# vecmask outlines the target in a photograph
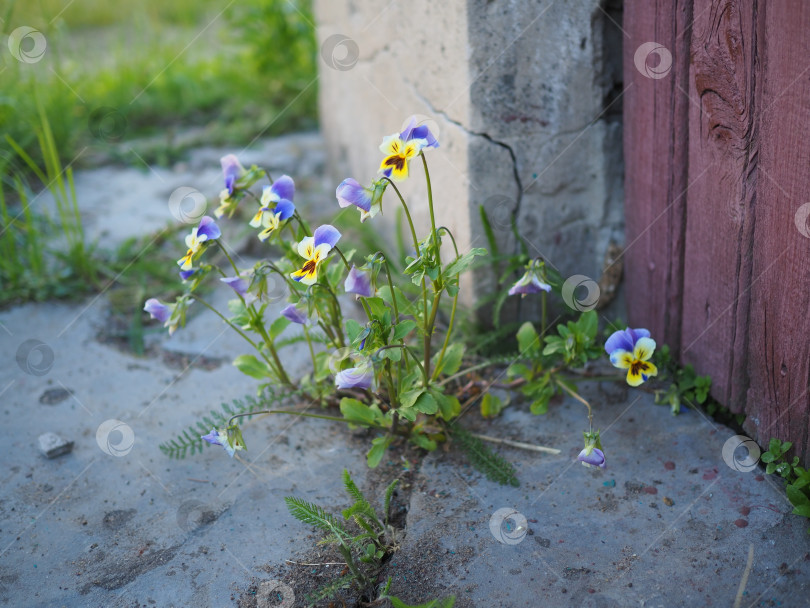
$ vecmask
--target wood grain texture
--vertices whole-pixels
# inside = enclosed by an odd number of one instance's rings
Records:
[[[743,411],[747,385],[747,332],[753,220],[752,213],[755,195],[758,138],[756,108],[758,75],[756,67],[757,41],[756,22],[757,2],[730,0],[696,0],[690,95],[695,102],[690,107],[689,126],[690,134],[689,169],[691,186],[688,196],[685,259],[685,282],[683,312],[683,361],[694,365],[697,370],[711,370],[714,397],[736,412]]]
[[[682,92],[688,88],[690,32],[692,1],[651,3],[647,0],[628,0],[625,4],[624,78],[626,89],[624,97],[624,141],[626,172],[625,192],[626,228],[625,270],[629,319],[632,326],[649,328],[659,341],[668,344],[676,355],[680,349],[684,235],[686,210],[688,133],[687,125],[689,100]],[[651,41],[661,44],[671,53],[673,61],[670,72],[660,79],[648,78],[637,69],[634,60],[638,46]]]
[[[761,444],[767,444],[770,438],[790,439],[809,465],[810,385],[810,223],[796,226],[796,212],[810,200],[810,39],[810,4],[801,0],[768,2],[767,10],[760,17],[766,46],[762,63],[767,66],[762,84],[762,106],[757,110],[761,120],[759,173],[754,211],[756,219],[753,236],[753,274],[750,291],[751,303],[748,372],[750,383],[747,396],[747,430],[755,434]]]

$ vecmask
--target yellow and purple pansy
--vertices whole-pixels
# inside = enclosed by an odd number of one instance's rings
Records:
[[[187,253],[177,262],[183,272],[190,270],[194,259],[203,248],[206,243],[217,239],[221,236],[221,232],[219,228],[212,218],[204,216],[197,227],[193,228],[190,234],[186,236],[185,241],[187,248]]]
[[[265,186],[260,201],[261,206],[250,222],[250,226],[256,228],[263,227],[258,236],[260,240],[264,241],[278,228],[281,222],[293,216],[295,209],[293,202],[295,189],[293,179],[284,174],[270,186]]]
[[[341,237],[340,231],[330,225],[322,225],[315,231],[313,236],[304,238],[298,245],[298,253],[306,260],[300,269],[290,274],[291,278],[305,285],[311,285],[316,282],[318,267],[328,255],[331,250],[337,243]]]
[[[379,149],[386,155],[382,161],[379,170],[384,175],[395,181],[403,181],[408,177],[409,169],[409,161],[420,153],[423,147],[428,145],[427,139],[419,139],[403,140],[398,132],[384,138]]]
[[[653,376],[657,376],[658,369],[650,360],[656,348],[656,342],[650,338],[650,332],[645,329],[628,329],[615,331],[605,343],[605,349],[610,358],[611,363],[616,367],[622,369],[627,369],[627,383],[631,386],[638,386]]]

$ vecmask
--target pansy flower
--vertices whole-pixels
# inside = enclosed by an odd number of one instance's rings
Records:
[[[386,176],[395,181],[402,181],[408,177],[408,164],[410,160],[419,154],[423,147],[429,143],[424,139],[413,139],[406,141],[401,138],[399,133],[395,133],[384,138],[379,149],[386,155],[381,163],[379,170]]]
[[[308,325],[308,318],[306,313],[298,308],[295,304],[290,304],[281,311],[281,315],[290,321],[297,324],[304,325]]]
[[[606,460],[602,448],[598,429],[597,431],[583,432],[585,442],[585,446],[576,459],[587,467],[593,467],[606,468]]]
[[[626,379],[630,386],[638,386],[653,376],[657,375],[657,367],[650,360],[656,348],[656,342],[650,338],[650,332],[645,329],[627,329],[614,332],[605,343],[605,349],[610,358],[611,363],[618,368],[628,370]]]
[[[522,298],[529,294],[538,293],[542,291],[551,292],[551,286],[545,281],[544,262],[536,259],[530,262],[525,273],[509,290],[508,295],[513,295],[520,294]]]
[[[256,228],[263,227],[258,239],[264,241],[278,228],[281,222],[292,217],[295,211],[293,201],[295,189],[293,179],[284,174],[270,186],[264,187],[260,202],[261,206],[250,222],[250,226]]]
[[[237,186],[238,180],[246,175],[247,171],[241,164],[235,155],[229,154],[220,159],[223,172],[225,187],[220,193],[220,206],[214,211],[215,218],[220,218],[224,216],[226,212],[230,215],[235,210],[237,201],[232,198]]]
[[[371,188],[366,188],[352,178],[348,178],[343,180],[336,190],[336,196],[340,207],[345,208],[353,205],[359,209],[361,222],[365,222],[367,219],[372,218],[380,212],[382,208],[382,199],[384,191],[388,184],[386,180],[382,179],[372,182]]]
[[[225,429],[214,429],[207,435],[200,437],[211,445],[221,445],[232,458],[236,451],[247,450],[238,425],[233,425]]]
[[[371,389],[373,385],[374,379],[373,367],[368,363],[361,363],[359,366],[342,370],[335,375],[335,380],[336,388],[341,389]]]
[[[317,279],[317,271],[320,264],[328,255],[331,250],[337,243],[341,236],[340,232],[331,225],[322,225],[315,231],[313,236],[304,238],[298,245],[298,252],[306,260],[300,269],[290,274],[291,278],[305,285],[313,285]]]
[[[406,142],[416,139],[424,139],[426,142],[423,147],[430,148],[438,148],[439,144],[436,138],[426,125],[418,125],[418,120],[415,115],[410,117],[407,121],[403,131],[399,135],[400,139]]]
[[[186,236],[185,242],[188,249],[186,254],[177,262],[183,272],[191,269],[193,260],[197,253],[200,252],[206,242],[214,240],[221,236],[221,232],[219,228],[212,218],[205,216],[201,220],[199,226],[192,229],[192,232]]]
[[[358,297],[374,297],[374,290],[372,286],[368,272],[358,270],[353,264],[344,283],[344,288],[347,293],[352,293]]]
[[[145,303],[143,310],[149,313],[150,317],[158,321],[168,328],[170,337],[175,332],[182,319],[185,308],[180,311],[177,310],[177,303],[171,304],[165,304],[154,298],[150,298]],[[186,300],[179,300],[185,305]]]

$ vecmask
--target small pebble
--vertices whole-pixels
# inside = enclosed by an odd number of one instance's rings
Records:
[[[665,496],[662,500],[668,506],[673,506],[674,502],[671,498]]]
[[[741,518],[734,521],[735,525],[740,528],[743,528],[748,526],[748,521],[744,519]]]
[[[54,433],[49,432],[39,436],[39,446],[40,450],[47,458],[52,459],[67,453],[71,452],[74,444],[72,441],[66,441]]]
[[[668,461],[664,463],[664,465],[665,469],[669,470],[673,470],[676,468],[675,463],[671,461]]]

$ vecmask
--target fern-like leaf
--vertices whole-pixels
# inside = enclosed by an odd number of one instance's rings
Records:
[[[457,425],[451,425],[451,435],[457,445],[464,451],[472,465],[489,479],[503,485],[519,486],[520,484],[516,476],[516,472],[512,464],[483,444],[483,442]]]
[[[391,602],[393,608],[453,608],[455,601],[455,596],[450,596],[442,600],[438,599],[435,599],[423,604],[417,605],[413,605],[407,604],[398,598],[391,596],[386,596]]]
[[[309,606],[313,606],[319,602],[332,598],[339,591],[351,585],[355,578],[353,574],[349,574],[333,581],[306,596],[305,600]]]
[[[319,506],[295,497],[285,497],[285,502],[291,514],[297,519],[302,522],[319,528],[336,535],[338,537],[346,537],[348,534],[342,524],[336,517]]]

